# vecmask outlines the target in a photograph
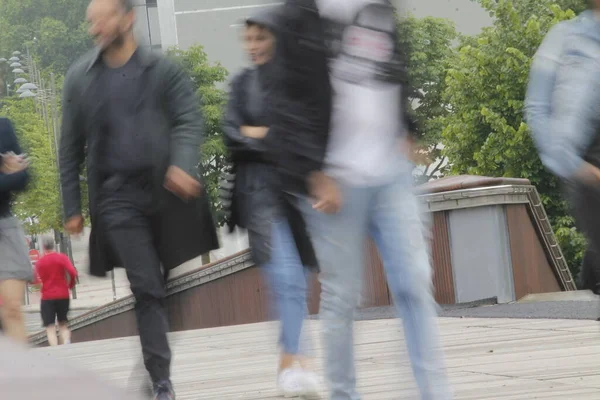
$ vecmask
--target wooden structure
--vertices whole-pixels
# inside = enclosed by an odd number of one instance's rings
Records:
[[[425,214],[431,216],[432,225],[431,252],[434,269],[434,283],[436,300],[444,305],[496,297],[501,301],[512,301],[528,294],[576,289],[574,283],[557,244],[536,191],[526,180],[504,179],[463,176],[446,178],[418,187]],[[270,315],[267,299],[267,289],[262,279],[261,270],[253,265],[248,251],[240,253],[172,279],[169,283],[168,307],[173,331],[179,331],[268,321]],[[73,342],[115,338],[136,335],[133,297],[127,297],[72,319]],[[362,307],[386,306],[392,304],[378,251],[370,244],[366,262],[364,291]],[[316,278],[312,284],[309,309],[312,314],[318,312],[320,289]],[[31,336],[33,344],[44,345],[46,341],[44,331]]]
[[[600,389],[600,365],[596,357],[600,350],[597,321],[441,318],[440,328],[450,380],[456,400],[560,399],[597,400]],[[276,341],[277,329],[274,323],[260,323],[173,333],[170,338],[174,353],[172,376],[179,400],[270,400],[281,399],[275,391],[277,356]],[[358,386],[364,400],[417,399],[417,394],[398,320],[357,321],[355,331],[355,346]],[[132,337],[32,350],[38,358],[49,355],[89,371],[113,384],[139,393],[147,382],[147,376],[142,363],[138,338]],[[321,349],[318,339],[319,321],[309,321],[306,329],[315,345],[315,366],[318,375],[323,376]],[[38,376],[26,375],[32,386],[39,383]],[[69,390],[69,386],[58,389]]]

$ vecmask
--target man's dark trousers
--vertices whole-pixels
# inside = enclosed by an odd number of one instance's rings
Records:
[[[580,289],[585,289],[592,290],[595,294],[600,294],[600,255],[596,249],[600,249],[600,187],[593,186],[582,183],[572,183],[566,187],[567,196],[572,212],[575,217],[577,227],[581,230],[588,240],[588,247],[585,254],[579,277],[580,283]]]
[[[171,353],[167,336],[169,328],[167,312],[165,304],[166,292],[165,279],[156,245],[157,235],[161,234],[155,230],[158,211],[152,209],[152,202],[151,174],[143,173],[129,176],[114,175],[105,180],[101,190],[98,206],[99,210],[98,217],[110,246],[121,266],[125,268],[132,292],[136,300],[135,312],[145,365],[153,382],[157,383],[170,379],[170,371]]]

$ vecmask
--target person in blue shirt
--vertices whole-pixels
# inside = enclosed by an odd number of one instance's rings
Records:
[[[580,276],[582,287],[598,293],[600,278],[599,260],[595,250],[600,244],[600,232],[596,210],[600,200],[600,140],[599,133],[600,91],[600,20],[598,16],[600,1],[594,0],[591,4],[591,9],[583,13],[574,20],[562,22],[551,29],[538,50],[533,60],[525,104],[525,115],[542,162],[546,168],[560,179],[580,229],[584,232],[588,239],[589,247],[586,253]]]

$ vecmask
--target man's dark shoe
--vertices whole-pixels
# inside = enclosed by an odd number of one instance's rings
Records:
[[[153,400],[176,400],[175,392],[174,391],[172,385],[170,381],[162,381],[153,385]]]

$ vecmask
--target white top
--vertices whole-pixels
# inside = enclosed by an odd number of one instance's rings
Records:
[[[332,122],[330,142],[326,159],[326,172],[335,178],[350,184],[364,186],[383,184],[392,180],[399,174],[411,171],[412,166],[400,153],[399,135],[406,130],[401,124],[399,115],[401,111],[400,96],[401,86],[380,81],[371,76],[374,71],[371,61],[387,61],[393,55],[393,39],[383,31],[393,32],[395,28],[394,14],[377,12],[367,7],[372,4],[385,3],[380,0],[316,0],[321,17],[343,23],[346,27],[340,44],[342,52],[330,61],[332,83],[334,94]],[[360,12],[360,16],[355,25],[354,20]]]

